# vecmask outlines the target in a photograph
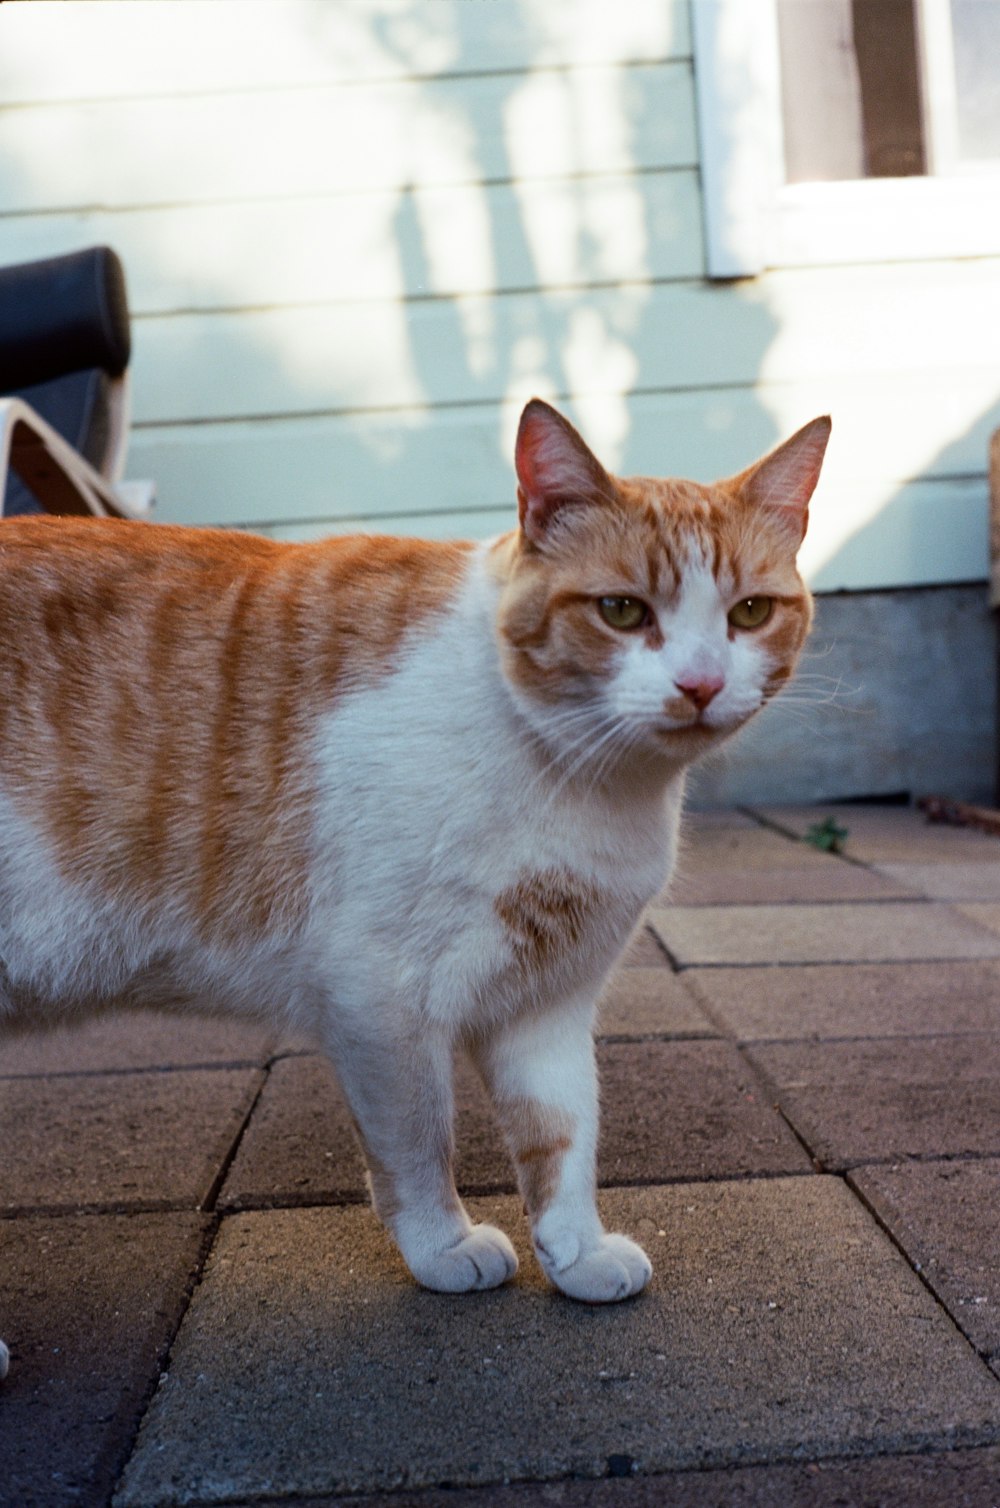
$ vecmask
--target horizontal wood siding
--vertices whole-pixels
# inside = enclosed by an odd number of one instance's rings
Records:
[[[976,579],[986,573],[986,437],[1000,422],[1000,382],[986,332],[1000,328],[1000,261],[805,268],[729,285],[705,282],[688,0],[579,0],[570,7],[551,0],[254,0],[138,0],[116,5],[77,4],[0,7],[0,262],[18,262],[106,240],[126,261],[135,342],[130,473],[156,479],[161,519],[242,526],[292,538],[357,527],[439,535],[490,535],[512,519],[511,443],[521,402],[535,391],[565,404],[609,464],[625,470],[714,477],[739,468],[816,412],[832,412],[835,432],[805,557],[814,585],[826,589]]]

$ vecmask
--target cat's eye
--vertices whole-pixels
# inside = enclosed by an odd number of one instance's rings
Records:
[[[606,596],[599,599],[598,606],[601,616],[610,627],[622,631],[633,631],[643,626],[648,621],[648,610],[645,604],[637,599],[625,596]]]
[[[773,599],[766,596],[743,598],[730,609],[728,616],[729,625],[742,629],[754,629],[763,625],[770,617],[773,610]]]

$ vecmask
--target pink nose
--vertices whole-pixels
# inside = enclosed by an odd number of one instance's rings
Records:
[[[692,677],[674,681],[678,689],[695,707],[699,711],[703,711],[726,684],[722,676],[699,678]]]

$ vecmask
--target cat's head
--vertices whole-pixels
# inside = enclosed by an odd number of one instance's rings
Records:
[[[618,478],[609,475],[567,419],[536,398],[523,411],[516,446],[520,529],[508,541],[498,624],[505,669],[520,703],[539,732],[569,749],[585,748],[588,737],[629,748],[658,749],[672,763],[687,762],[742,726],[791,676],[811,622],[812,600],[795,564],[830,431],[830,419],[818,417],[744,473],[709,486],[676,479]]]

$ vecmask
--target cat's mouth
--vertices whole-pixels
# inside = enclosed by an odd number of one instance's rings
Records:
[[[684,740],[683,738],[720,736],[734,731],[742,720],[735,717],[722,720],[717,716],[710,719],[704,712],[699,711],[687,722],[658,722],[652,725],[652,731],[658,739],[666,741]]]

